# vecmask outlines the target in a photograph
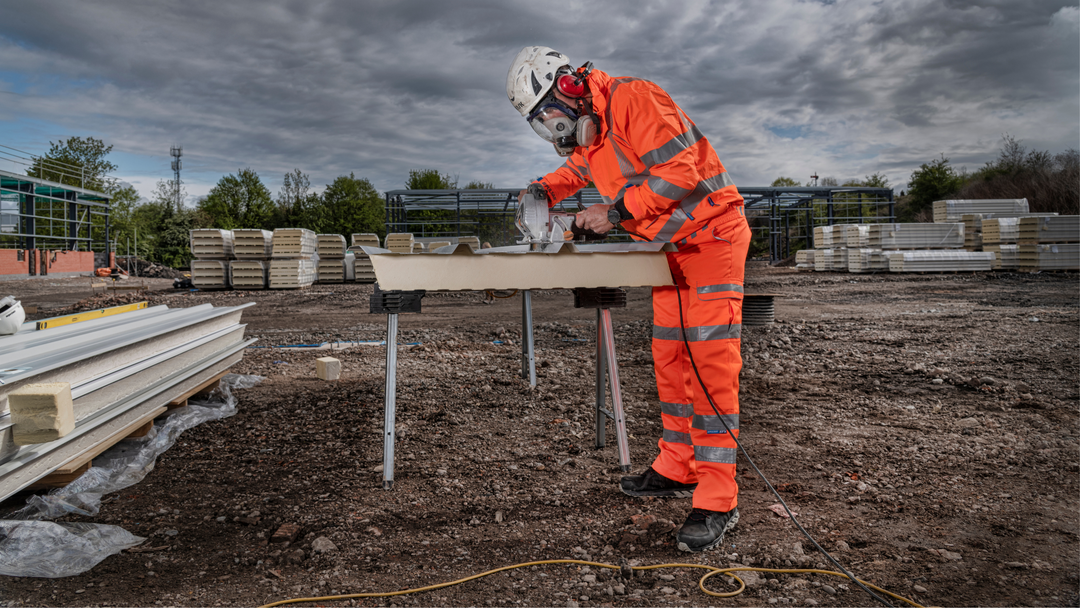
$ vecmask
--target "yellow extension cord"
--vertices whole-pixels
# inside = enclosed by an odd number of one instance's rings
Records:
[[[700,590],[710,596],[724,598],[732,597],[741,594],[746,588],[745,582],[731,572],[747,571],[777,573],[813,573],[837,576],[847,580],[847,576],[833,571],[817,569],[779,569],[744,567],[722,568],[701,564],[679,563],[669,563],[649,566],[634,566],[633,570],[649,570],[665,568],[696,568],[710,571],[699,580]],[[616,570],[620,570],[620,566],[588,561],[568,559],[559,559],[528,562],[495,569],[449,582],[393,592],[375,593],[361,593],[280,600],[260,607],[267,608],[295,603],[398,596],[436,590],[456,585],[501,572],[531,566],[555,564],[576,564]],[[705,581],[711,577],[722,573],[739,583],[739,588],[735,591],[720,593],[708,590],[705,586]],[[859,580],[866,586],[893,598],[905,602],[915,608],[925,608],[918,603],[864,581]]]

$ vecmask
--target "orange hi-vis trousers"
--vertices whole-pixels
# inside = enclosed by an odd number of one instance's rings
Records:
[[[738,379],[742,364],[740,349],[744,271],[751,233],[741,206],[719,218],[720,223],[679,244],[679,251],[666,254],[676,285],[653,288],[654,323],[652,349],[663,422],[663,433],[659,443],[660,453],[652,465],[653,469],[665,477],[684,483],[699,483],[693,495],[693,507],[722,512],[729,511],[737,505],[738,490],[735,475],[737,449],[732,434],[737,436],[739,426]],[[680,329],[679,299],[680,295],[685,332],[701,381],[695,376]],[[727,429],[706,399],[706,390],[726,423]]]

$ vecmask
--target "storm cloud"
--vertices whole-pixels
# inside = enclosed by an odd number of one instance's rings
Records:
[[[515,188],[561,164],[550,145],[537,138],[505,99],[504,86],[509,62],[522,46],[541,43],[566,53],[577,66],[589,59],[608,74],[644,77],[666,88],[712,142],[739,185],[765,185],[781,174],[805,181],[812,172],[845,180],[881,171],[902,188],[915,167],[944,153],[956,164],[976,168],[993,157],[1005,132],[1036,148],[1058,151],[1079,146],[1080,130],[1080,11],[1075,4],[1045,1],[816,1],[762,0],[755,2],[632,1],[508,2],[503,0],[127,2],[41,0],[9,7],[0,21],[0,111],[1,143],[44,153],[49,141],[82,134],[97,136],[150,169],[138,172],[121,165],[119,172],[147,195],[155,179],[169,177],[168,146],[183,143],[188,192],[205,193],[221,175],[252,166],[275,191],[282,174],[299,167],[319,186],[352,171],[384,190],[402,187],[410,169],[433,168],[460,178]]]

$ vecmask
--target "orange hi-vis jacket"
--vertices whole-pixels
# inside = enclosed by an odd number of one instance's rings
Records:
[[[588,77],[594,111],[599,120],[597,140],[587,148],[578,147],[560,168],[539,180],[547,189],[551,206],[575,193],[591,180],[607,204],[621,200],[633,219],[623,221],[621,227],[640,240],[674,242],[693,237],[713,220],[743,204],[743,200],[711,145],[688,117],[660,87],[649,81],[628,77],[615,78],[595,69]]]

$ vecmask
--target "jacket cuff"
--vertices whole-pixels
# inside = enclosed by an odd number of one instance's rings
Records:
[[[620,212],[620,218],[624,221],[640,216],[645,216],[637,207],[636,194],[636,188],[628,188],[623,197],[615,201],[615,208]]]
[[[634,219],[634,216],[628,211],[624,202],[622,198],[614,203],[614,208],[618,211],[621,221],[625,221],[627,220]]]

